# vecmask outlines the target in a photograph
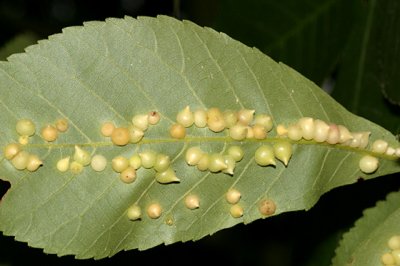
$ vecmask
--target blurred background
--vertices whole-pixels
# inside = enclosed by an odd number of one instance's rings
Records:
[[[400,18],[400,1],[394,0],[379,1],[375,0],[246,0],[129,0],[109,1],[47,0],[39,1],[17,0],[0,0],[0,60],[4,60],[12,53],[23,52],[23,48],[52,34],[59,33],[64,27],[82,25],[84,21],[103,20],[109,17],[167,15],[189,20],[225,33],[249,46],[256,47],[277,61],[281,61],[295,69],[324,89],[349,110],[379,124],[398,135],[400,131]],[[318,266],[329,265],[342,234],[347,231],[362,214],[364,209],[375,205],[376,201],[384,199],[387,193],[400,189],[400,175],[396,174],[379,178],[368,182],[360,180],[353,185],[336,189],[326,194],[311,210],[289,213],[224,230],[196,242],[178,243],[166,247],[162,246],[140,252],[135,250],[120,253],[111,258],[98,261],[90,260],[74,260],[72,256],[59,258],[55,255],[44,254],[42,250],[30,248],[24,243],[14,241],[12,237],[0,236],[0,265],[25,265],[30,262],[42,265],[135,265],[142,263],[149,265],[186,265],[190,263],[209,264],[216,258],[225,265],[259,265],[284,266],[295,265]],[[4,194],[8,185],[0,181],[0,195]]]

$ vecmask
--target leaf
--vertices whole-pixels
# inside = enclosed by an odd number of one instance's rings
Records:
[[[277,2],[269,0],[231,1],[226,0],[221,2],[218,10],[222,10],[216,16],[215,27],[229,34],[233,37],[251,46],[256,46],[276,60],[284,62],[300,72],[313,81],[320,85],[332,73],[342,54],[348,39],[356,17],[357,1],[333,0],[310,0],[306,1],[286,0]]]
[[[400,132],[400,112],[389,103],[382,93],[382,89],[396,84],[397,75],[395,65],[397,65],[398,59],[395,54],[395,47],[391,48],[378,47],[393,42],[392,38],[386,39],[387,35],[397,35],[395,34],[382,32],[382,28],[386,23],[390,23],[390,18],[386,19],[386,14],[382,15],[380,9],[385,9],[385,6],[392,5],[381,1],[372,0],[364,3],[361,7],[360,17],[352,35],[349,45],[346,50],[336,85],[331,95],[348,109],[356,114],[363,116],[397,134]],[[379,36],[384,33],[386,36]]]
[[[400,83],[400,78],[398,74],[400,70],[398,62],[400,59],[400,36],[397,34],[392,34],[400,31],[400,19],[398,15],[400,12],[400,5],[398,1],[392,0],[382,2],[377,5],[376,16],[379,20],[374,22],[373,37],[373,46],[377,64],[378,71],[377,72],[377,76],[378,80],[376,82],[383,91],[386,98],[392,103],[400,106],[400,95],[399,91]],[[398,109],[397,115],[400,113],[399,108]]]
[[[214,133],[207,129],[189,128],[185,139],[179,140],[170,138],[168,131],[178,112],[188,105],[193,109],[217,107],[222,110],[248,108],[271,115],[275,126],[279,123],[287,125],[306,115],[345,125],[352,131],[370,130],[373,138],[384,138],[393,148],[398,146],[395,137],[383,128],[348,112],[314,84],[283,64],[278,64],[257,50],[249,48],[222,33],[199,27],[187,21],[182,22],[163,16],[156,18],[142,18],[109,19],[105,22],[90,22],[81,27],[65,28],[63,32],[26,49],[27,53],[8,57],[9,62],[0,63],[0,99],[2,130],[0,147],[17,140],[15,125],[18,119],[30,118],[39,128],[62,117],[67,119],[71,128],[53,143],[45,143],[37,132],[25,149],[29,152],[38,154],[45,164],[35,172],[16,171],[5,158],[1,161],[0,176],[11,183],[11,187],[0,203],[0,229],[6,235],[14,235],[17,240],[27,242],[30,246],[44,248],[45,252],[61,255],[74,254],[78,258],[100,258],[113,255],[122,250],[151,248],[162,243],[169,244],[179,241],[196,240],[239,223],[248,223],[264,217],[258,210],[258,203],[264,199],[271,199],[277,206],[276,214],[291,211],[311,208],[322,194],[338,186],[353,183],[361,176],[366,179],[400,171],[399,163],[390,156],[380,156],[380,167],[374,174],[364,175],[358,168],[358,160],[369,151],[337,145],[318,144],[312,141],[293,141],[293,155],[287,168],[281,162],[274,167],[259,167],[252,158],[260,142],[273,144],[280,141],[274,130],[266,140],[235,142],[225,132]],[[140,168],[136,182],[130,184],[123,183],[109,165],[103,172],[96,172],[86,166],[81,174],[75,175],[69,171],[62,173],[56,170],[56,162],[73,153],[76,144],[93,154],[104,154],[109,161],[119,154],[128,157],[141,151],[150,150],[166,154],[172,159],[172,166],[181,182],[165,185],[155,182],[153,170]],[[185,149],[199,145],[205,152],[223,152],[233,144],[241,145],[245,152],[245,158],[238,163],[233,176],[199,171],[184,162]],[[114,146],[109,139],[102,136],[99,129],[103,121],[112,121],[118,126],[128,126],[133,115],[154,111],[158,111],[162,118],[160,123],[150,128],[141,143],[120,147]],[[163,212],[159,219],[149,219],[145,213],[140,221],[130,221],[125,211],[134,203],[139,204],[144,211],[153,201],[162,204]],[[226,191],[232,187],[240,190],[242,197],[240,203],[244,209],[243,217],[234,219],[229,214],[230,205],[224,199]],[[184,207],[183,200],[190,193],[200,197],[200,209],[190,210]]]
[[[336,251],[336,256],[333,260],[333,266],[351,265],[356,266],[356,265],[369,266],[381,265],[381,257],[385,252],[390,252],[390,248],[386,245],[389,239],[400,232],[400,225],[399,221],[400,217],[400,210],[399,206],[400,196],[400,192],[393,192],[388,195],[386,201],[379,201],[375,207],[365,210],[363,217],[356,221],[355,226],[348,232],[344,234],[339,246]]]

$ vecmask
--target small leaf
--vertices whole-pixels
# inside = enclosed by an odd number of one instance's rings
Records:
[[[80,258],[100,258],[113,255],[122,250],[150,248],[157,245],[198,239],[239,223],[247,223],[266,217],[260,213],[258,204],[267,200],[275,214],[291,211],[311,208],[322,194],[338,186],[353,183],[360,177],[367,179],[400,171],[400,166],[393,156],[377,155],[381,165],[375,173],[367,175],[359,171],[358,162],[363,155],[372,153],[368,150],[302,140],[292,142],[292,154],[287,166],[280,162],[274,167],[262,167],[255,164],[254,153],[261,144],[272,145],[282,140],[276,133],[277,124],[288,125],[305,116],[345,125],[352,131],[371,131],[371,139],[382,138],[395,148],[399,144],[390,132],[360,117],[351,114],[315,85],[284,64],[278,64],[256,49],[251,49],[223,34],[191,23],[162,16],[157,18],[142,18],[109,19],[105,22],[90,22],[81,27],[70,27],[27,49],[27,53],[10,56],[7,62],[0,63],[0,121],[3,127],[0,137],[0,147],[19,140],[14,127],[19,118],[31,119],[39,130],[22,149],[38,155],[44,164],[35,172],[18,171],[4,157],[0,164],[0,176],[11,183],[11,187],[0,203],[0,231],[32,246],[44,248],[45,252],[61,255],[73,254]],[[227,130],[217,133],[205,128],[187,127],[185,139],[170,138],[169,129],[175,122],[177,113],[187,106],[192,110],[215,107],[232,110],[249,109],[272,116],[274,127],[266,139],[235,141],[229,137]],[[111,169],[111,160],[117,156],[129,157],[147,150],[167,155],[180,183],[161,184],[156,181],[154,169],[139,168],[135,173],[135,181],[128,184],[121,182],[120,175]],[[185,152],[189,147],[198,146],[206,153],[223,153],[232,145],[240,145],[245,155],[236,165],[233,175],[199,170],[185,162]],[[101,134],[100,127],[109,120],[118,128],[131,126],[133,116],[154,111],[160,114],[161,120],[155,125],[149,126],[139,143],[117,146]],[[108,160],[105,171],[97,172],[77,162],[72,162],[74,171],[59,172],[56,163],[65,158],[73,158],[75,145],[91,154],[101,154]],[[40,128],[53,123],[63,117],[70,127],[53,142],[46,142],[40,136]],[[231,206],[224,198],[230,188],[238,189],[241,194],[239,205],[243,210],[243,216],[234,219],[229,213]],[[141,219],[132,222],[127,216],[127,209],[137,203],[143,210]],[[185,207],[184,200],[190,193],[199,197],[199,208],[192,210]],[[160,204],[160,217],[155,219],[148,218],[146,207]]]
[[[351,265],[354,266],[372,266],[381,265],[381,256],[385,253],[391,251],[387,244],[389,239],[394,235],[400,235],[400,208],[399,204],[400,200],[400,192],[393,192],[388,195],[386,201],[379,201],[375,207],[365,210],[363,217],[358,220],[353,228],[348,233],[344,234],[339,246],[336,251],[336,256],[333,260],[333,266]]]

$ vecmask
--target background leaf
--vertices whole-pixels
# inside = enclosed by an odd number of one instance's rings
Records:
[[[400,133],[400,110],[389,103],[382,93],[383,88],[397,85],[397,75],[390,74],[396,72],[395,62],[399,59],[395,42],[394,37],[383,38],[382,34],[387,34],[387,25],[392,24],[392,17],[381,14],[391,5],[398,5],[389,1],[383,4],[379,1],[372,0],[367,2],[359,7],[363,9],[359,14],[358,24],[357,24],[345,53],[344,58],[332,96],[339,101],[352,112],[365,117],[381,125],[396,134]]]
[[[339,247],[336,251],[336,256],[333,260],[333,266],[340,265],[361,265],[365,266],[380,265],[381,263],[380,259],[383,254],[390,251],[389,247],[387,245],[388,240],[394,235],[398,234],[400,230],[400,226],[399,222],[400,216],[400,211],[399,207],[400,195],[399,191],[388,195],[386,201],[381,201],[377,203],[376,207],[368,209],[364,212],[364,216],[356,222],[354,227],[349,232],[344,235]]]
[[[23,49],[29,45],[34,44],[35,42],[38,38],[35,34],[27,32],[28,33],[22,33],[16,36],[6,44],[0,49],[0,60],[4,60],[9,56],[12,54],[16,53],[20,53],[24,51]]]
[[[268,0],[232,1],[220,0],[222,1],[195,1],[188,6],[190,18],[224,32],[248,45],[257,47],[277,61],[283,61],[319,85],[333,72],[341,56],[356,18],[354,14],[357,9],[358,1],[330,0],[313,0],[301,1],[285,0],[277,2]],[[205,9],[207,9],[208,17],[204,18]]]

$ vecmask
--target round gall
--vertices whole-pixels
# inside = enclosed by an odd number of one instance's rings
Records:
[[[157,203],[153,203],[148,206],[146,211],[149,218],[154,219],[156,219],[160,217],[162,213],[162,209],[161,205]]]

